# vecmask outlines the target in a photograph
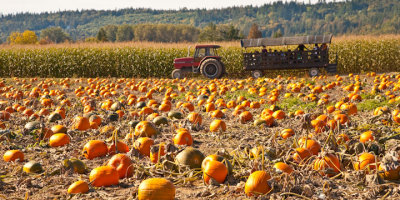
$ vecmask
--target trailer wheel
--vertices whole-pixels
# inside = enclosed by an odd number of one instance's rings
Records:
[[[318,68],[312,68],[309,70],[309,75],[312,77],[320,75],[318,74],[320,73]]]
[[[260,70],[255,70],[251,72],[253,78],[257,79],[258,78],[259,78],[263,76],[263,72]]]
[[[173,79],[182,79],[184,77],[183,72],[181,69],[176,69],[172,71],[171,75]]]
[[[222,65],[218,60],[214,59],[208,59],[204,61],[203,62],[200,67],[200,71],[202,75],[208,78],[212,79],[219,78],[221,77],[223,73],[223,69]]]

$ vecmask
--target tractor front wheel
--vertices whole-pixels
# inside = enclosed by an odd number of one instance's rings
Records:
[[[218,60],[214,59],[208,59],[204,61],[203,62],[200,66],[200,71],[202,75],[206,77],[211,79],[220,78],[222,75],[224,70],[222,65]]]
[[[180,69],[176,69],[172,71],[171,75],[173,79],[180,79],[184,78],[184,75],[182,70]]]

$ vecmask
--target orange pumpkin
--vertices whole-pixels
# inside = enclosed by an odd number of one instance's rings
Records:
[[[375,160],[375,156],[373,154],[369,153],[364,153],[360,155],[357,160],[354,164],[354,169],[357,170],[363,170],[367,168],[368,166],[371,169],[376,169]]]
[[[68,189],[68,194],[80,194],[87,193],[89,190],[89,185],[84,181],[81,180],[77,181],[70,185]]]
[[[164,144],[160,144],[158,145],[153,145],[150,150],[150,159],[152,163],[157,163],[159,159],[159,153],[160,155],[160,156],[164,156],[166,154],[165,151],[165,146]]]
[[[107,155],[108,151],[107,145],[102,141],[96,140],[92,140],[85,144],[85,145],[83,149],[83,154],[87,159],[91,160],[97,157],[99,157]]]
[[[239,115],[240,121],[241,123],[245,123],[249,121],[253,120],[253,116],[249,111],[245,111],[243,112]]]
[[[52,135],[49,140],[49,145],[52,147],[57,147],[66,145],[70,143],[70,138],[67,134],[61,133],[57,133],[53,135]]]
[[[270,186],[268,182],[269,179],[271,179],[271,177],[267,172],[263,171],[256,171],[252,173],[248,178],[245,185],[245,193],[247,196],[260,195],[266,194],[270,192],[272,188]]]
[[[149,157],[150,155],[150,149],[153,144],[154,144],[154,140],[148,137],[141,137],[137,139],[134,144],[134,148],[138,150],[141,154]]]
[[[0,120],[8,121],[9,120],[11,116],[9,112],[5,111],[0,111]]]
[[[148,121],[142,121],[138,123],[135,128],[135,135],[141,137],[152,137],[154,135],[158,134],[158,132],[156,128],[155,129],[155,125]]]
[[[89,180],[94,187],[103,187],[108,186],[115,185],[119,184],[119,175],[117,171],[114,167],[108,166],[100,166],[102,167],[98,167],[92,170],[89,176]]]
[[[4,161],[7,162],[16,161],[16,160],[20,162],[24,161],[24,153],[22,151],[18,150],[9,150],[5,152],[3,156]]]
[[[285,129],[281,131],[280,136],[284,139],[286,139],[294,135],[294,131],[291,129]]]
[[[187,118],[189,121],[190,122],[193,124],[197,124],[201,125],[202,123],[202,117],[199,113],[195,112],[191,112],[191,114],[190,112]]]
[[[280,120],[285,118],[286,117],[285,112],[281,110],[279,110],[275,111],[272,115],[275,119],[279,119]]]
[[[273,167],[275,168],[277,172],[281,173],[283,172],[289,174],[291,174],[293,172],[293,168],[289,165],[285,163],[281,162],[276,162],[278,163],[275,163]]]
[[[176,131],[177,134],[173,137],[174,144],[179,145],[184,145],[191,146],[193,144],[193,140],[191,135],[189,131],[188,130],[184,128],[181,128],[177,130]]]
[[[338,158],[336,155],[328,153],[324,157],[320,157],[315,160],[314,162],[313,169],[319,171],[322,176],[328,175],[326,176],[331,177],[335,175],[340,172],[340,163]],[[331,173],[325,174],[324,170],[327,170],[328,168],[334,171]]]
[[[138,190],[138,197],[137,195],[138,200],[174,200],[175,198],[175,187],[172,182],[168,181],[167,179],[161,178],[151,178],[145,180],[140,183]]]
[[[373,132],[371,131],[367,131],[365,132],[360,135],[360,142],[362,143],[366,143],[368,141],[374,141],[374,139]]]
[[[122,153],[126,153],[129,152],[129,146],[123,142],[118,140],[117,143],[117,151]],[[109,155],[113,155],[117,152],[115,152],[116,148],[115,149],[115,144],[113,144],[108,147],[108,153]]]
[[[293,156],[294,161],[296,161],[298,163],[302,162],[303,160],[307,159],[312,156],[312,154],[310,150],[306,148],[296,148],[295,151],[296,151]]]
[[[217,120],[212,121],[210,125],[210,131],[213,132],[226,131],[226,123],[223,121],[219,119],[215,119]]]
[[[90,129],[90,123],[89,119],[85,117],[77,116],[74,120],[74,128],[78,130],[83,131]]]
[[[218,161],[212,160],[210,162],[209,160],[203,170],[203,177],[206,184],[210,184],[210,179],[212,178],[215,180],[219,183],[223,183],[225,180],[228,173],[228,170],[226,166],[222,163]]]
[[[112,167],[116,169],[119,175],[120,180],[121,179],[127,177],[131,177],[133,174],[133,169],[132,160],[127,155],[123,154],[116,154],[109,160],[107,165]]]

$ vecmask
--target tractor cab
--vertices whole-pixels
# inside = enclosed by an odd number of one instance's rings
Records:
[[[218,56],[217,49],[221,47],[218,45],[196,45],[194,55],[190,58],[190,46],[188,52],[188,56],[183,58],[176,58],[174,61],[174,66],[175,70],[172,73],[172,78],[183,78],[186,73],[200,73],[207,77],[212,79],[215,78],[220,78],[225,72],[225,67],[221,61],[221,57]]]

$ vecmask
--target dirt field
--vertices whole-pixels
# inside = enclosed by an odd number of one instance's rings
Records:
[[[74,79],[60,79],[22,78],[4,79],[0,86],[0,120],[0,155],[11,149],[20,149],[26,158],[21,162],[10,162],[0,161],[0,199],[137,199],[139,184],[145,179],[153,177],[164,177],[174,183],[176,190],[176,199],[252,199],[245,194],[245,183],[251,172],[265,170],[272,176],[268,183],[272,191],[255,199],[400,199],[399,168],[397,161],[400,152],[400,116],[396,110],[400,107],[399,85],[400,77],[397,73],[319,77],[313,78],[278,77],[274,79],[227,79],[213,80],[195,79],[181,80],[159,79]],[[127,144],[131,150],[128,154],[133,162],[134,172],[132,177],[120,179],[118,185],[98,188],[92,186],[86,194],[71,195],[66,192],[71,183],[81,179],[88,183],[91,169],[107,164],[112,155],[103,156],[89,160],[82,155],[83,148],[89,140],[102,140],[109,146],[113,143],[113,130],[103,130],[110,125],[117,129],[118,140]],[[175,163],[173,157],[184,149],[186,145],[173,145],[173,138],[178,128],[187,128],[193,139],[193,146],[207,156],[213,154],[221,155],[233,165],[232,173],[227,176],[224,183],[218,185],[214,180],[210,186],[204,183],[202,169],[192,169]],[[159,133],[152,137],[156,145],[161,143],[170,144],[166,156],[162,156],[158,164],[152,163],[149,157],[141,155],[131,144],[138,138],[125,139],[126,135],[136,130],[133,121],[152,121],[156,114],[146,114],[139,101],[145,102],[154,112],[168,119],[168,124],[155,126]],[[43,138],[43,131],[57,124],[63,124],[68,130],[69,144],[59,147],[49,147],[49,139]],[[94,113],[102,119],[101,126],[83,131],[75,130],[76,116],[88,116]],[[315,169],[315,161],[328,154],[339,159],[340,167],[336,170],[330,167]],[[362,170],[355,170],[354,165],[363,151],[376,155],[376,161]],[[77,158],[84,162],[87,168],[85,173],[79,174],[64,166],[63,160]],[[210,125],[219,114],[211,112],[212,107],[212,103],[222,114],[221,120],[226,123],[226,131],[210,132]],[[25,173],[22,166],[30,161],[40,162],[44,170],[39,173]],[[305,146],[313,154],[296,161],[296,148]],[[190,112],[196,112],[202,116],[202,125],[196,125],[187,120]],[[376,164],[392,167],[394,180],[389,180],[382,169],[374,170]],[[276,162],[286,162],[294,171],[288,174],[274,168]],[[319,144],[320,148],[314,154],[304,142],[307,134],[310,140]],[[65,108],[65,119],[51,120],[53,112]],[[360,135],[371,130],[373,135],[364,143],[360,142]],[[159,107],[166,100],[172,103],[170,111],[161,111]],[[295,133],[284,140],[281,134],[283,129],[292,129]],[[39,125],[29,131],[26,123],[39,120]],[[248,110],[253,117],[247,121],[245,116],[239,115]],[[174,118],[171,111],[178,111],[183,119]],[[388,163],[389,153],[397,158]],[[276,114],[277,110],[283,110],[284,116]],[[180,103],[191,103],[195,109],[191,111],[190,105]],[[10,117],[6,118],[5,110],[9,111]],[[35,114],[25,111],[30,108]],[[347,117],[348,121],[338,116]]]

